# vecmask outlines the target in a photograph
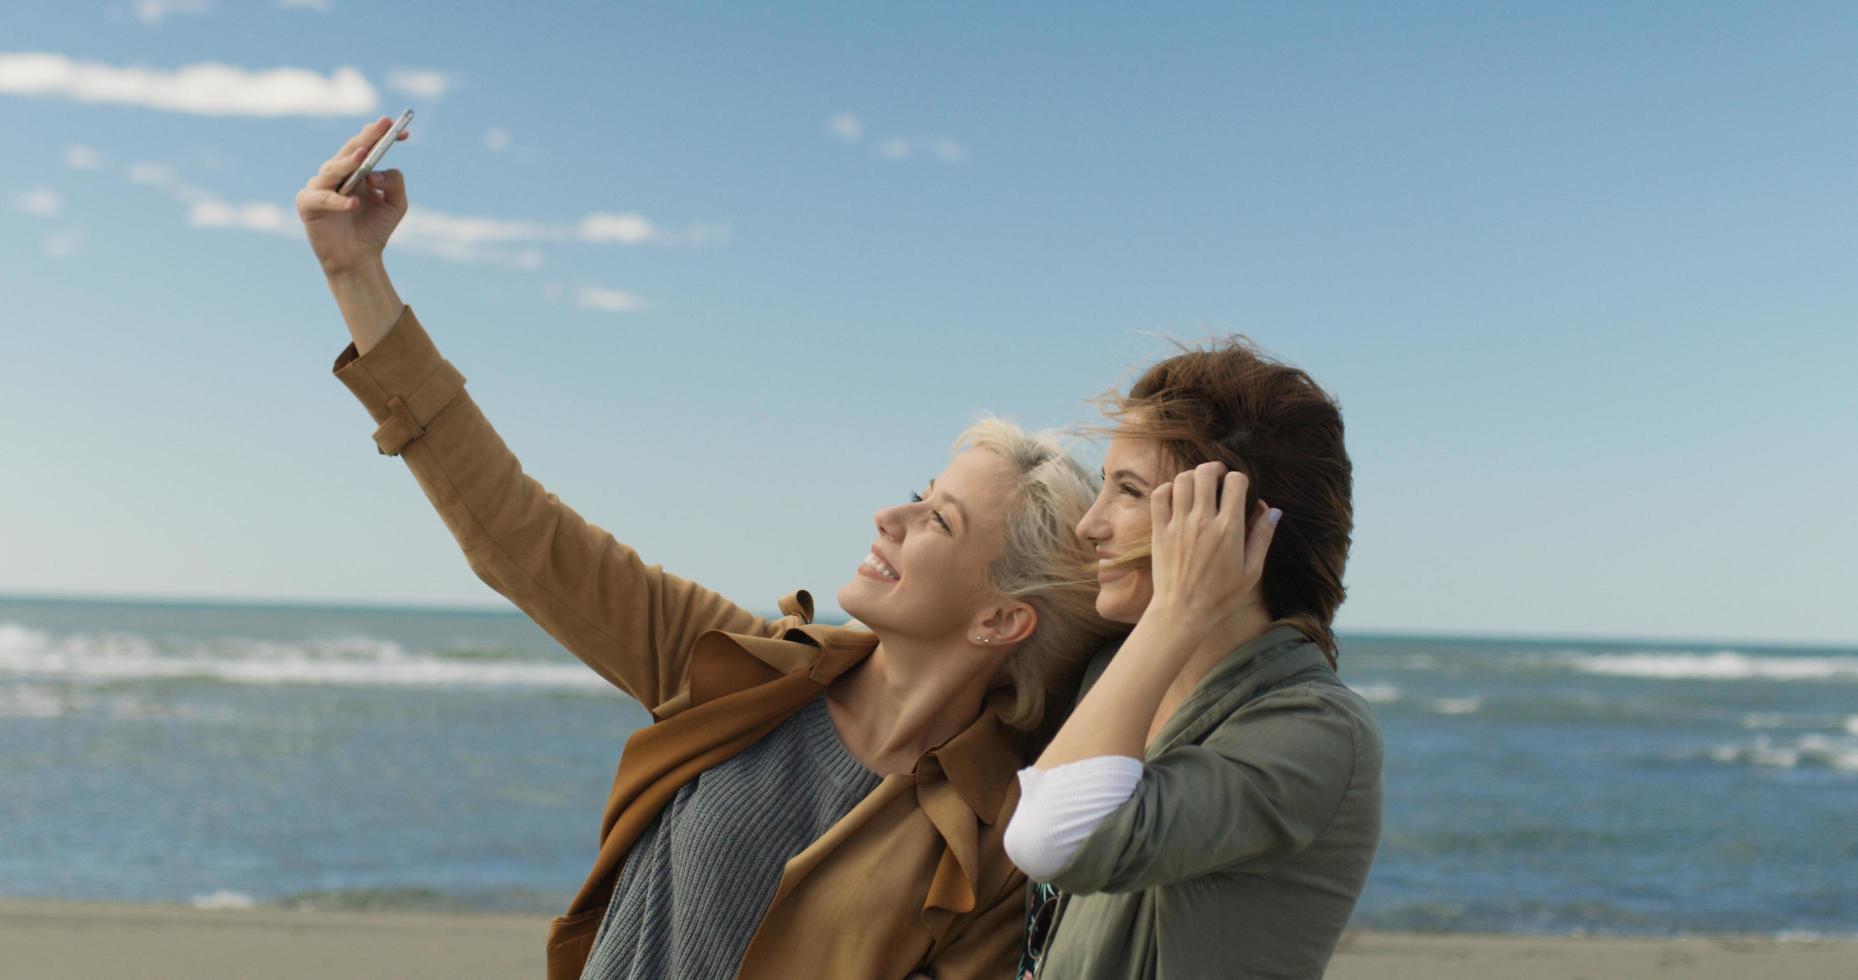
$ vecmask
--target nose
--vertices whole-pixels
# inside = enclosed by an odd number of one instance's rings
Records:
[[[1074,528],[1074,533],[1086,543],[1094,546],[1107,538],[1100,514],[1102,502],[1100,497],[1093,503]]]
[[[902,539],[904,526],[903,513],[904,508],[897,506],[893,506],[878,509],[875,514],[875,523],[880,536],[892,541],[898,541]]]

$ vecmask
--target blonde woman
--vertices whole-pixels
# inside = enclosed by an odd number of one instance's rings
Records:
[[[991,421],[964,432],[951,462],[916,498],[877,510],[874,542],[838,595],[840,606],[869,629],[816,625],[806,592],[782,599],[780,618],[762,618],[702,586],[664,572],[560,502],[524,473],[386,275],[381,252],[408,205],[404,176],[394,169],[371,175],[354,198],[334,191],[388,126],[385,117],[360,130],[297,194],[298,212],[354,342],[336,359],[335,372],[374,418],[379,452],[400,456],[457,540],[473,570],[603,677],[647,706],[656,721],[631,737],[622,754],[589,876],[546,940],[549,978],[795,977],[901,978],[919,969],[941,980],[1006,976],[1018,953],[1025,878],[1005,857],[1000,839],[1016,796],[1017,744],[1040,724],[1048,688],[1063,688],[1113,627],[1094,612],[1088,549],[1068,532],[1090,504],[1094,482],[1052,442]]]

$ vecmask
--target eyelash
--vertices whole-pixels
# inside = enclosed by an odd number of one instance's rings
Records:
[[[1119,485],[1121,490],[1125,493],[1137,499],[1141,498],[1144,495],[1132,485],[1127,483],[1123,483]]]
[[[939,511],[932,511],[933,517],[940,525],[945,532],[952,536],[952,529]],[[912,503],[920,503],[923,499],[917,492],[911,491],[910,496]]]

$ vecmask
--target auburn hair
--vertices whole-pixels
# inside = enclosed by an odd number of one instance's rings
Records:
[[[1261,588],[1268,613],[1277,624],[1293,626],[1320,646],[1334,667],[1338,650],[1331,623],[1346,594],[1343,578],[1352,535],[1352,465],[1345,448],[1343,421],[1338,403],[1304,371],[1268,355],[1244,336],[1227,336],[1160,361],[1143,372],[1125,395],[1109,394],[1102,399],[1105,414],[1117,422],[1115,436],[1159,442],[1164,460],[1178,472],[1210,460],[1247,475],[1246,515],[1253,514],[1260,499],[1283,512],[1265,561]]]

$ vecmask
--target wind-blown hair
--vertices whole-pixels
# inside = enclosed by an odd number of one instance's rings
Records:
[[[991,585],[1005,596],[1028,603],[1038,615],[1034,632],[1008,655],[995,679],[994,701],[1005,724],[1047,739],[1056,726],[1047,717],[1046,706],[1054,700],[1068,708],[1089,659],[1105,640],[1127,628],[1102,618],[1095,610],[1097,587],[1095,552],[1073,530],[1098,494],[1098,480],[1069,454],[1052,433],[1027,433],[1010,422],[987,416],[971,426],[955,441],[953,452],[982,448],[1009,462],[1015,475],[1015,487],[1003,520],[1003,548],[988,568]]]
[[[1245,337],[1232,336],[1183,352],[1148,367],[1124,397],[1111,393],[1103,399],[1106,414],[1118,422],[1114,436],[1157,441],[1174,473],[1213,460],[1248,476],[1246,514],[1251,516],[1260,498],[1283,512],[1265,561],[1261,588],[1268,613],[1277,623],[1293,626],[1320,646],[1334,667],[1338,650],[1331,623],[1346,594],[1343,577],[1352,535],[1352,465],[1345,448],[1343,421],[1338,403],[1306,372],[1269,356]]]

